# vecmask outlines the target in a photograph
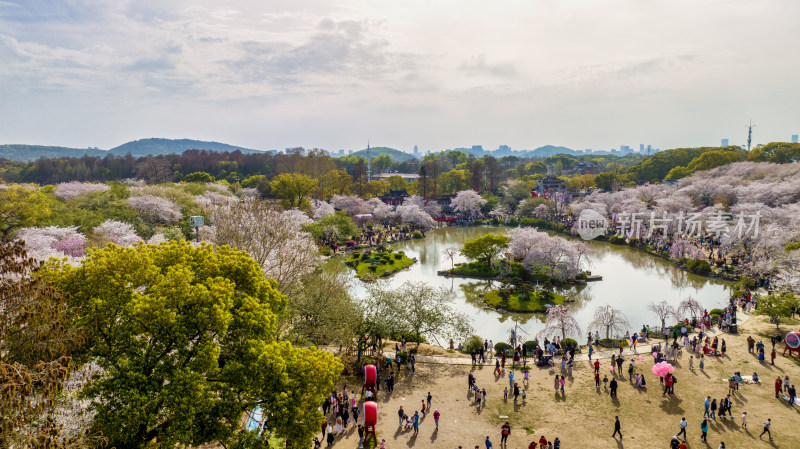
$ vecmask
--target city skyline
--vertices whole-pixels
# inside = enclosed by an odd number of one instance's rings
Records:
[[[717,145],[723,137],[735,145],[746,144],[746,126],[751,116],[758,124],[752,145],[787,140],[800,130],[800,114],[792,105],[800,99],[792,74],[800,68],[800,60],[785,56],[785,43],[800,40],[800,29],[792,22],[800,13],[800,4],[787,0],[766,0],[757,4],[736,0],[699,4],[686,0],[647,5],[633,0],[508,2],[501,6],[459,1],[389,3],[359,0],[330,3],[317,0],[259,2],[245,1],[223,7],[212,1],[124,1],[108,3],[79,0],[0,0],[0,142],[109,148],[126,141],[147,137],[188,138],[226,142],[252,148],[363,148],[367,136],[409,153],[415,144],[426,149],[454,148],[453,142],[481,142],[487,148],[531,149],[549,144],[577,149],[611,150],[627,140],[634,149],[643,141],[661,149]]]

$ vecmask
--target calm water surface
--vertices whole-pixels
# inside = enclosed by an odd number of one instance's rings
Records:
[[[584,333],[596,307],[607,304],[623,311],[634,329],[640,329],[643,324],[659,325],[658,320],[646,307],[649,302],[666,300],[676,307],[682,299],[692,296],[709,309],[724,306],[727,301],[730,283],[687,273],[664,260],[627,247],[601,242],[587,242],[594,252],[589,269],[592,273],[603,276],[603,280],[560,292],[576,300],[571,305]],[[421,281],[447,289],[454,294],[456,307],[470,316],[476,334],[496,342],[507,340],[513,317],[519,318],[527,339],[531,339],[543,326],[544,314],[502,314],[485,308],[478,294],[497,287],[491,282],[437,276],[437,271],[450,268],[450,260],[441,253],[447,247],[460,248],[465,240],[489,233],[505,233],[511,228],[491,226],[445,228],[429,231],[424,239],[400,242],[392,245],[394,250],[403,250],[408,256],[419,260],[413,266],[390,277],[390,285],[399,285],[408,280]],[[354,271],[343,264],[341,258],[333,258],[327,264],[327,269],[346,270],[352,277],[351,289],[355,297],[365,296],[364,283],[354,276]],[[465,262],[464,257],[457,256],[455,262]]]

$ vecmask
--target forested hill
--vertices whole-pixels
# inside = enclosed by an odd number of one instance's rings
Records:
[[[204,150],[216,152],[233,152],[238,150],[245,154],[260,153],[262,151],[215,142],[186,139],[147,138],[125,143],[108,151],[95,148],[88,148],[84,149],[55,146],[50,146],[15,144],[0,145],[0,158],[16,161],[28,162],[43,158],[53,158],[89,156],[104,157],[109,154],[116,156],[124,156],[129,153],[136,157],[155,155],[180,154],[187,150],[192,149]]]
[[[370,149],[370,157],[373,158],[385,154],[391,157],[393,161],[398,162],[403,162],[412,159],[413,155],[403,152],[399,150],[387,147],[374,147]],[[358,156],[366,158],[367,154],[367,150],[365,149],[352,153],[351,157],[352,156]]]
[[[36,160],[40,158],[78,157],[85,156],[97,156],[102,157],[108,153],[102,150],[86,148],[84,149],[54,146],[31,145],[18,144],[6,144],[0,146],[0,158],[10,159],[8,160],[27,162]]]
[[[216,142],[187,139],[147,138],[125,143],[108,151],[115,156],[123,156],[129,153],[136,157],[152,155],[180,154],[187,150],[192,149],[205,150],[217,152],[233,152],[237,150],[247,154],[262,152],[257,150],[234,146],[222,143]]]

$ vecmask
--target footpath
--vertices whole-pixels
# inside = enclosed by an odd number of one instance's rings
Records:
[[[471,357],[467,356],[444,356],[422,355],[415,355],[416,361],[418,363],[447,364],[452,365],[472,365]],[[658,342],[651,338],[644,344],[637,344],[637,348],[624,348],[621,355],[625,358],[632,356],[647,355],[651,355],[653,346],[662,342],[659,338]],[[603,359],[608,359],[616,356],[620,354],[619,349],[607,348],[593,351],[592,360]],[[737,327],[739,327],[751,318],[751,315],[738,310],[737,315]],[[588,352],[575,354],[574,362],[589,361]],[[710,337],[714,337],[723,333],[718,329],[710,329],[706,334]],[[393,359],[395,356],[395,351],[384,351],[384,355]],[[491,363],[477,364],[480,365],[494,365],[493,358],[490,356]],[[507,357],[507,368],[509,365],[510,361]],[[558,364],[557,359],[554,363]],[[531,367],[535,367],[534,363]]]

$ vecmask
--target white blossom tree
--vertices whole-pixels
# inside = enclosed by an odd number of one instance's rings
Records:
[[[450,260],[451,264],[451,268],[454,268],[454,260],[455,256],[459,254],[460,250],[458,248],[452,247],[448,247],[444,249],[443,248],[442,253],[443,255]]]
[[[151,223],[165,223],[170,224],[175,223],[183,217],[179,206],[173,201],[160,197],[152,195],[142,195],[140,196],[133,196],[128,198],[128,205],[133,209],[137,211]]]
[[[385,203],[378,198],[372,198],[366,201],[366,203],[369,213],[371,213],[375,219],[381,220],[392,216],[394,212],[394,207]]]
[[[401,221],[401,222],[411,224],[421,228],[432,228],[435,224],[434,219],[427,213],[414,204],[410,205],[407,205],[403,205],[397,206],[396,211]]]
[[[480,207],[486,203],[486,200],[481,197],[475,190],[465,190],[457,193],[455,197],[451,201],[451,206],[453,210],[470,216],[476,216],[480,214]]]
[[[441,216],[441,206],[435,201],[426,201],[421,197],[416,195],[412,195],[404,199],[403,205],[415,205],[428,214],[432,216]]]
[[[505,203],[500,203],[492,209],[489,213],[489,215],[500,220],[504,220],[511,215],[511,210],[509,205]]]
[[[559,280],[573,278],[581,273],[584,265],[588,265],[591,249],[582,242],[549,235],[532,228],[514,228],[509,233],[510,238],[509,253],[516,259],[521,259],[527,267],[541,267],[549,275]]]
[[[665,299],[660,302],[650,302],[648,305],[648,309],[656,315],[660,321],[661,325],[661,329],[666,328],[666,320],[670,318],[679,319],[675,310]]]
[[[570,308],[564,305],[558,305],[552,307],[548,310],[544,328],[537,333],[537,338],[541,339],[554,337],[560,335],[562,340],[569,337],[573,337],[578,340],[581,336],[581,330],[579,325]]]
[[[66,257],[70,258],[70,263],[76,263],[79,259],[85,255],[87,243],[86,238],[78,232],[76,226],[66,227],[49,226],[41,228],[36,227],[19,229],[16,234],[16,238],[25,242],[25,247],[31,257],[38,260],[43,261],[51,257],[60,258]]]
[[[330,201],[331,205],[336,209],[344,211],[349,215],[365,214],[368,210],[364,200],[359,197],[350,195],[334,195]]]
[[[121,246],[130,246],[143,240],[137,235],[132,225],[115,220],[107,220],[94,228],[92,232],[95,239],[102,244],[109,242]]]
[[[97,192],[104,192],[110,190],[109,186],[105,184],[95,183],[86,183],[74,181],[71,182],[56,184],[53,194],[57,197],[65,200],[69,200],[88,193]]]
[[[331,204],[327,202],[318,200],[314,200],[312,203],[312,215],[314,220],[318,220],[326,216],[334,214],[335,210]]]
[[[603,332],[606,338],[611,338],[612,335],[620,335],[632,328],[622,311],[618,310],[607,304],[606,305],[598,306],[595,310],[592,321],[590,322],[587,330],[591,334],[592,331]]]
[[[314,239],[309,233],[301,230],[302,224],[311,221],[305,213],[296,209],[284,211],[265,201],[246,197],[236,203],[214,207],[210,217],[211,225],[201,228],[201,237],[215,245],[228,245],[247,251],[260,265],[265,277],[275,279],[281,292],[290,295],[299,288],[301,279],[306,275],[314,271],[321,261]]]

